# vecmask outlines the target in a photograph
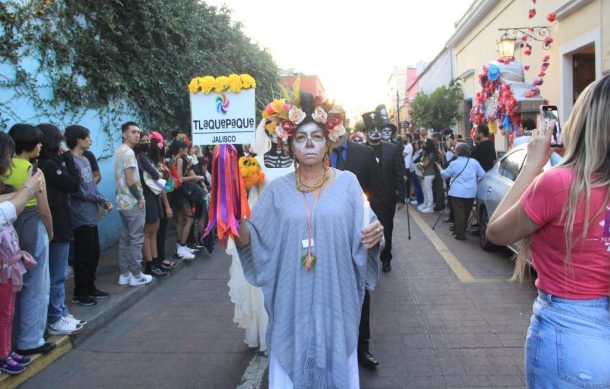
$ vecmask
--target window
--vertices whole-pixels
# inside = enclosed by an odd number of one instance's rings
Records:
[[[509,154],[500,162],[499,171],[499,175],[511,181],[515,181],[518,175],[526,155],[526,149],[521,149]]]

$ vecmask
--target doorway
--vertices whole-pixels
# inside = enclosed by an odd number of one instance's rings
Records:
[[[572,87],[573,95],[573,103],[575,102],[580,94],[586,87],[588,85],[596,79],[595,48],[592,44],[591,46],[578,51],[572,55],[572,67],[573,83]]]

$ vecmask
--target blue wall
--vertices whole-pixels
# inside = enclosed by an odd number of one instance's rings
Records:
[[[0,63],[0,119],[6,126],[5,132],[16,123],[23,122],[35,125],[44,122],[51,123],[63,130],[67,126],[73,124],[81,124],[90,130],[93,143],[91,150],[98,157],[102,179],[99,185],[100,192],[114,203],[116,186],[113,173],[114,153],[121,143],[121,134],[120,125],[124,122],[130,120],[138,121],[139,117],[137,110],[130,106],[124,101],[119,100],[111,102],[108,106],[97,109],[87,109],[83,107],[69,108],[61,103],[53,105],[50,77],[45,71],[40,69],[38,59],[34,57],[24,57],[17,66],[26,73],[28,78],[35,87],[24,85],[13,87],[5,87],[12,84],[15,79],[16,71],[16,65]],[[117,245],[120,229],[119,215],[117,211],[112,211],[100,225],[100,241],[102,250]]]

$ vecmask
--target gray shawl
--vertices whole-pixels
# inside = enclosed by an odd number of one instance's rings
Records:
[[[356,350],[361,310],[365,287],[371,290],[375,287],[378,277],[378,249],[368,250],[361,243],[361,232],[363,225],[363,193],[355,175],[346,171],[336,171],[336,178],[332,186],[322,192],[313,216],[314,253],[318,260],[313,272],[304,270],[299,257],[307,253],[301,241],[308,238],[304,195],[296,189],[294,173],[275,179],[262,193],[252,212],[251,220],[247,221],[251,241],[250,245],[238,249],[247,282],[262,288],[269,319],[266,344],[291,379],[295,388],[344,388],[348,386],[348,357]],[[310,208],[315,200],[313,194],[306,194]],[[371,220],[377,219],[371,210]]]

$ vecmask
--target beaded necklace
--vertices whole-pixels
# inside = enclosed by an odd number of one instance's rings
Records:
[[[323,174],[319,180],[311,186],[306,184],[301,181],[300,170],[299,168],[296,169],[295,174],[295,178],[298,191],[305,193],[309,193],[317,190],[322,187],[329,178],[328,172],[329,168],[325,166]]]

